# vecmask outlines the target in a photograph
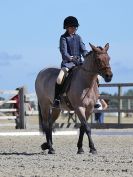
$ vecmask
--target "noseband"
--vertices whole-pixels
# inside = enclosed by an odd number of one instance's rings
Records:
[[[102,74],[103,73],[107,71],[107,70],[111,70],[111,68],[109,64],[104,67],[100,67],[98,61],[96,54],[94,53],[93,55],[96,63],[98,67],[97,66],[98,72],[101,76]],[[102,52],[104,53],[100,53],[103,54],[108,54],[106,52]]]
[[[81,68],[82,70],[91,74],[96,74],[97,73],[101,75],[102,75],[103,72],[107,70],[110,70],[111,69],[110,65],[108,65],[106,66],[101,68],[99,67],[96,68],[99,70],[94,71],[90,71],[84,67],[82,65]],[[97,65],[98,66],[99,66],[98,60],[96,55],[97,54],[93,52],[93,57]],[[104,52],[102,53],[100,54],[108,54]],[[90,55],[90,54],[92,51],[87,54]]]

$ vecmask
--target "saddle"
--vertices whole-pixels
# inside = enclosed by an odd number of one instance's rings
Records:
[[[67,93],[70,87],[71,82],[73,74],[73,72],[74,68],[73,68],[69,70],[68,74],[64,80],[62,85],[60,94],[62,94]]]
[[[78,66],[75,67],[69,70],[68,74],[64,81],[60,90],[60,95],[63,100],[64,102],[65,100],[65,102],[70,109],[73,110],[73,108],[71,104],[67,95],[68,92],[70,88],[73,75],[73,74],[75,70]]]

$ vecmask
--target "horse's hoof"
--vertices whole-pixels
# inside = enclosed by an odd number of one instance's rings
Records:
[[[84,152],[83,148],[79,148],[77,152],[77,154],[84,154]]]
[[[41,149],[44,150],[49,149],[49,147],[47,143],[46,142],[41,145]]]
[[[90,153],[95,154],[93,155],[97,154],[97,153],[96,149],[90,149]]]
[[[52,147],[50,150],[49,148],[48,154],[55,154],[55,151]]]

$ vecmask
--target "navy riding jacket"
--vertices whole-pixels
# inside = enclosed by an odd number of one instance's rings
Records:
[[[77,61],[78,59],[80,63],[82,61],[81,58],[81,54],[84,57],[88,52],[85,47],[85,45],[82,40],[80,36],[77,34],[70,35],[67,31],[66,34],[65,32],[62,36],[61,34],[60,41],[60,50],[62,57],[62,61],[63,59],[62,64],[63,64],[71,62],[71,58],[69,57],[73,56],[77,58]]]

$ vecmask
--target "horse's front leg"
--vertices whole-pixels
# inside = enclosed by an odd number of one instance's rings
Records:
[[[86,133],[88,137],[89,143],[90,153],[95,154],[96,154],[96,149],[95,149],[93,141],[91,135],[91,128],[87,122],[86,112],[86,108],[82,107],[79,107],[76,111],[77,114],[81,123],[82,130],[83,128],[85,133],[86,131]],[[79,139],[78,144],[79,142],[78,150],[82,147],[82,143],[84,134],[83,132],[79,134]]]
[[[78,154],[83,154],[84,152],[83,147],[82,149],[83,143],[83,138],[85,131],[85,129],[83,125],[81,125],[80,128],[79,137],[77,145],[78,149],[78,153],[77,151]]]

